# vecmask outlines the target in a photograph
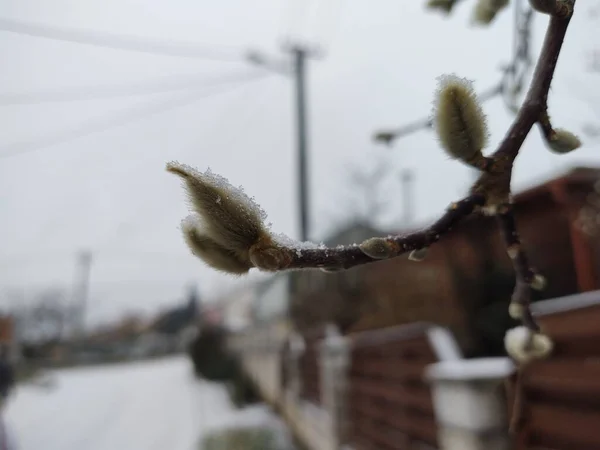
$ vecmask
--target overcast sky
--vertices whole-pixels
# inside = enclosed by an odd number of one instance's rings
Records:
[[[180,235],[179,222],[188,212],[179,180],[163,171],[166,161],[177,160],[203,169],[210,167],[255,197],[268,214],[274,230],[297,237],[294,123],[292,85],[287,77],[273,74],[206,98],[207,88],[191,88],[177,92],[116,98],[27,105],[0,105],[0,153],[36,149],[0,160],[0,291],[40,288],[58,284],[70,288],[74,275],[75,253],[85,247],[95,252],[91,286],[91,314],[96,322],[130,310],[152,311],[175,300],[190,280],[198,283],[202,295],[211,296],[232,286],[232,279],[209,270],[189,255]],[[190,0],[106,0],[99,2],[72,0],[6,0],[0,3],[0,18],[106,33],[131,35],[156,41],[192,43],[228,58],[255,48],[284,59],[279,45],[287,37],[302,38],[321,45],[324,55],[309,64],[310,162],[314,240],[321,240],[335,218],[344,215],[339,206],[351,191],[343,183],[346,164],[367,166],[385,157],[399,170],[407,168],[415,170],[415,220],[423,223],[434,218],[449,202],[464,194],[471,175],[467,168],[447,159],[428,130],[399,141],[391,150],[372,143],[373,130],[429,115],[437,75],[453,72],[474,80],[477,91],[496,83],[500,64],[510,59],[512,14],[505,10],[490,28],[469,27],[473,0],[464,1],[450,19],[424,10],[424,1],[292,0],[223,0],[218,2]],[[58,41],[0,31],[0,104],[6,94],[139,83],[138,87],[169,77],[188,81],[260,74],[264,71],[242,62],[153,55]],[[592,19],[586,2],[579,2],[560,60],[550,100],[551,115],[556,125],[580,133],[583,123],[600,120],[600,74],[586,73],[586,55],[600,44],[597,19]],[[517,162],[513,184],[517,191],[580,164],[600,166],[600,141],[587,141],[576,154],[560,157],[548,153],[535,129]],[[492,135],[490,150],[500,141],[512,118],[499,99],[486,103]],[[83,137],[64,140],[76,130],[95,129],[148,107],[163,112]],[[535,18],[535,55],[541,43],[547,19]],[[402,207],[399,186],[390,203],[390,219]]]

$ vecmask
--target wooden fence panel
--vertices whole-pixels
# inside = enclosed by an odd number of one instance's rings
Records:
[[[544,332],[551,337],[554,343],[554,351],[549,359],[531,364],[521,372],[521,406],[519,410],[511,412],[520,414],[516,450],[600,450],[600,291],[563,298],[542,302],[534,306],[534,312]],[[514,393],[509,400],[514,400]]]
[[[435,421],[431,391],[423,377],[425,366],[438,361],[436,353],[430,342],[428,335],[429,325],[410,325],[360,333],[352,339],[350,366],[348,374],[348,383],[346,440],[349,446],[355,450],[377,449],[382,450],[421,450],[438,448],[437,437],[437,426]]]

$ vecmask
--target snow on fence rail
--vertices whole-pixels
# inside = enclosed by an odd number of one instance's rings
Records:
[[[520,450],[544,448],[553,450],[600,449],[600,291],[586,293],[537,303],[533,309],[544,333],[550,336],[554,343],[554,351],[549,359],[533,363],[525,368],[520,375],[522,384],[520,408],[510,413],[519,414],[515,449]],[[508,405],[512,405],[516,390],[516,374],[512,379]]]
[[[421,323],[380,330],[364,332],[352,337],[348,378],[346,440],[349,446],[355,450],[377,448],[382,450],[438,448],[437,427],[431,389],[424,379],[425,369],[431,364],[441,360],[455,360],[461,358],[452,338],[445,329]]]

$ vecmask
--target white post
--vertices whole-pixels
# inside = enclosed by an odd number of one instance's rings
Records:
[[[426,371],[426,377],[431,384],[435,412],[438,425],[438,437],[441,450],[508,450],[512,448],[508,430],[507,406],[501,395],[502,382],[514,371],[514,366],[508,358],[480,358],[482,359],[445,361],[430,365]]]
[[[347,341],[344,337],[340,335],[336,327],[332,326],[327,328],[325,338],[322,343],[320,355],[321,369],[321,393],[322,403],[324,407],[328,412],[331,420],[331,438],[332,436],[331,448],[336,449],[341,448],[343,437],[345,414],[345,400],[347,376],[346,372],[349,360],[349,346]]]

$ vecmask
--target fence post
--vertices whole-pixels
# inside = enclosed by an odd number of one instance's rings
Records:
[[[503,397],[503,381],[515,371],[512,362],[507,358],[482,358],[470,360],[443,361],[430,365],[426,370],[426,377],[431,384],[435,412],[438,425],[438,437],[441,450],[508,450],[512,448],[511,440],[508,431],[508,415],[505,401]]]
[[[343,441],[345,417],[345,400],[347,376],[346,372],[349,360],[349,348],[348,341],[341,335],[335,326],[328,326],[326,330],[326,335],[322,342],[320,350],[321,382],[322,387],[321,392],[322,404],[328,412],[331,420],[331,436],[333,440],[330,444],[332,449],[337,449],[341,448]]]

